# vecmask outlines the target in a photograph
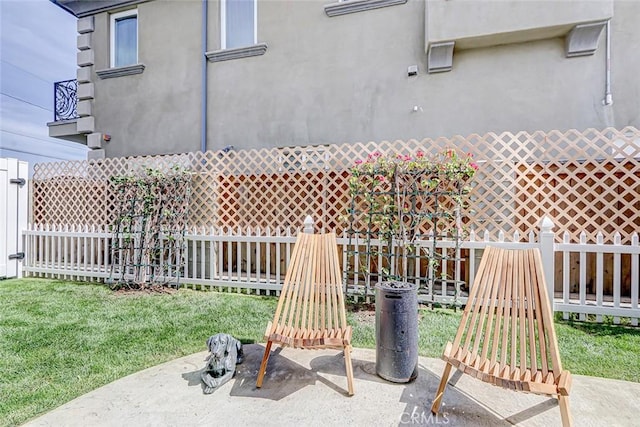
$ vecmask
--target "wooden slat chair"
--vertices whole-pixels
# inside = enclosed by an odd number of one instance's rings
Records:
[[[453,343],[447,343],[442,357],[446,364],[431,410],[434,414],[438,412],[452,366],[482,381],[517,391],[553,396],[558,397],[563,426],[572,426],[568,397],[571,386],[571,376],[569,371],[563,370],[559,354],[553,318],[544,278],[539,249],[511,250],[488,247],[483,256]]]
[[[353,372],[351,360],[351,342],[352,329],[347,323],[341,280],[341,271],[338,259],[337,243],[335,233],[321,234],[311,234],[299,233],[291,257],[273,320],[268,323],[265,333],[266,347],[258,375],[256,386],[261,387],[273,343],[296,348],[311,349],[333,348],[343,350],[344,354],[349,396],[353,394]]]

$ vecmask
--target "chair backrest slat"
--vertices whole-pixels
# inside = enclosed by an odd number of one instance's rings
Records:
[[[545,281],[543,272],[541,267],[542,263],[540,253],[536,250],[532,255],[536,263],[540,268],[536,269],[536,277],[538,285],[538,290],[540,294],[540,298],[546,302],[540,308],[546,332],[546,336],[548,341],[549,351],[551,358],[551,363],[553,367],[554,375],[557,378],[563,370],[559,353],[556,334],[553,322],[553,313],[550,302],[551,300],[547,293],[547,286]]]
[[[512,308],[512,287],[504,285],[505,289],[505,301],[503,313],[504,315],[504,323],[502,331],[501,347],[501,351],[499,359],[502,368],[508,363],[506,363],[509,346],[511,323],[513,315]],[[507,265],[507,269],[505,269],[504,284],[506,284],[513,281],[513,264],[512,262]],[[491,255],[495,249],[491,248]]]
[[[491,287],[490,300],[487,306],[487,311],[486,316],[488,320],[486,327],[486,333],[483,335],[493,336],[494,330],[493,324],[495,316],[493,315],[496,311],[497,298],[499,291],[503,287],[498,286],[499,281],[495,280],[489,282],[489,286]],[[493,346],[493,340],[489,339],[484,339],[483,346],[481,356],[482,359],[486,359],[488,353],[490,342]],[[500,274],[500,271],[496,271],[493,275]]]
[[[534,298],[535,289],[534,285],[535,283],[532,279],[531,275],[524,275],[525,283],[525,287],[526,309],[528,334],[529,354],[530,363],[529,364],[532,376],[536,374],[538,370],[536,343],[536,333],[535,335],[536,326],[534,316],[534,304],[535,296]],[[524,270],[529,271],[531,267],[529,256],[523,256]]]
[[[289,308],[288,313],[285,309],[286,318],[286,324],[295,328],[296,326],[295,318],[298,305],[298,298],[300,287],[295,285],[299,283],[304,283],[304,279],[307,273],[307,268],[309,256],[308,257],[309,247],[308,249],[309,244],[308,240],[304,239],[301,242],[301,250],[297,259],[297,263],[293,266],[294,274],[293,282],[291,282],[291,292],[289,295],[290,301],[288,302]]]
[[[336,295],[336,301],[337,303],[334,307],[334,315],[338,323],[337,327],[346,327],[347,324],[346,319],[346,312],[344,308],[344,297],[342,287],[342,277],[341,270],[338,258],[337,244],[334,233],[330,243],[334,246],[335,250],[329,251],[330,255],[330,271],[332,287]]]
[[[318,260],[319,248],[318,249],[319,239],[311,239],[311,243],[309,253],[309,258],[304,267],[305,269],[304,280],[302,284],[298,298],[297,309],[294,325],[300,328],[306,328],[307,315],[309,307],[309,300],[313,285],[317,280],[316,273],[318,269],[316,264]]]
[[[327,282],[328,288],[328,302],[329,304],[327,316],[327,322],[326,327],[329,329],[333,329],[337,322],[336,304],[337,304],[336,300],[335,289],[329,282]],[[327,279],[330,279],[332,277],[330,269],[331,267],[331,263],[329,259],[329,255],[327,252],[327,261],[325,267],[329,268],[328,273],[329,273]]]
[[[528,278],[526,272],[527,272],[524,261],[526,257],[524,252],[520,251],[516,253],[519,273],[517,284],[518,282],[518,286],[519,300],[518,298],[519,312],[518,316],[519,322],[520,366],[526,369],[529,365],[527,362],[527,353],[528,349],[527,334],[528,329],[527,324],[526,304],[527,300],[526,283]]]
[[[509,364],[512,368],[517,366],[518,333],[518,308],[519,304],[518,283],[521,279],[520,272],[517,260],[514,260],[513,267],[513,279],[505,284],[511,288],[511,326],[510,330],[511,334],[510,341],[510,359]]]
[[[323,279],[322,274],[322,265],[320,265],[320,268],[316,268],[313,272],[314,276],[313,278],[313,282],[307,284],[308,286],[308,292],[306,298],[308,302],[308,309],[305,310],[305,322],[302,328],[307,328],[311,329],[315,328],[315,313],[317,313],[316,306],[316,297],[318,294],[318,286],[313,286],[313,283],[322,283]],[[323,254],[323,249],[319,247],[319,254]]]
[[[335,234],[331,234],[329,239],[327,239],[326,244],[334,248],[334,250],[327,250],[326,252],[328,256],[328,269],[327,269],[329,276],[328,280],[331,284],[332,289],[336,296],[336,303],[334,306],[334,317],[337,323],[336,327],[343,327],[347,325],[346,320],[346,313],[344,309],[344,298],[342,288],[342,277],[338,256],[337,247],[337,243]]]
[[[296,283],[298,280],[296,276],[302,272],[297,266],[300,264],[300,258],[303,252],[302,241],[300,245],[296,244],[294,247],[290,257],[289,266],[286,272],[284,282],[281,291],[281,297],[279,298],[278,303],[274,317],[275,320],[282,318],[284,319],[288,318],[288,314],[294,289],[293,283]]]
[[[503,322],[505,318],[505,306],[507,305],[505,302],[505,286],[495,286],[499,288],[498,297],[498,302],[496,310],[496,316],[495,327],[493,331],[492,345],[490,362],[492,366],[498,358],[498,353],[502,328],[504,327]],[[500,282],[504,283],[506,281],[506,277],[510,272],[506,269],[502,269],[501,273]]]

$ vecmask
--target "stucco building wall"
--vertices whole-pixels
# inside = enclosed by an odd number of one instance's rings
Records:
[[[207,149],[219,149],[233,144],[235,149],[419,138],[521,130],[526,131],[633,125],[640,128],[640,60],[635,51],[640,44],[640,31],[634,22],[640,11],[638,2],[615,1],[611,23],[611,58],[613,105],[605,106],[605,32],[601,34],[595,55],[566,58],[564,37],[454,51],[452,72],[428,74],[425,47],[425,0],[409,0],[404,4],[328,18],[323,8],[329,1],[270,1],[258,2],[257,41],[268,46],[264,55],[207,64]],[[93,104],[96,131],[111,135],[111,141],[103,144],[107,157],[200,150],[201,129],[202,3],[195,1],[171,1],[157,0],[138,4],[139,62],[145,65],[144,73],[102,80],[95,75],[95,96]],[[108,68],[108,12],[95,15],[94,45],[96,69]],[[207,51],[220,49],[219,2],[209,1]],[[418,65],[418,75],[408,76],[408,66]],[[539,2],[551,12],[550,2]]]
[[[145,66],[144,73],[105,79],[94,76],[95,91],[94,112],[97,131],[111,136],[111,141],[103,144],[107,157],[146,154],[159,154],[196,151],[200,148],[201,74],[201,4],[194,1],[154,1],[138,4],[138,60]],[[109,12],[95,15],[95,44],[96,70],[109,69]]]

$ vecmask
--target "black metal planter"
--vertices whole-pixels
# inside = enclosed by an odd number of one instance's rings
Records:
[[[417,377],[418,369],[418,314],[417,285],[404,282],[384,282],[376,286],[376,372],[381,378],[393,382],[404,383],[412,381]]]

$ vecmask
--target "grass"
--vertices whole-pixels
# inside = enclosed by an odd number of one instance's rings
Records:
[[[640,382],[640,329],[604,324],[556,321],[556,329],[563,367],[576,374]]]
[[[206,338],[218,332],[228,332],[246,343],[260,341],[267,321],[271,319],[277,302],[276,298],[184,290],[171,294],[117,294],[100,285],[41,279],[0,280],[0,425],[17,425],[89,391],[139,370],[185,355],[205,350]],[[564,322],[557,322],[557,331],[564,367],[576,374],[613,378],[640,382],[640,330],[617,326]],[[419,354],[430,357],[439,357],[445,343],[454,336],[462,312],[442,309],[420,311]],[[375,348],[375,317],[370,311],[349,311],[349,322],[354,326],[353,343],[355,347]]]
[[[18,424],[109,382],[148,367],[188,354],[205,350],[206,339],[217,332],[226,331],[247,341],[257,340],[263,333],[266,322],[274,313],[276,302],[274,298],[241,296],[228,294],[182,291],[172,294],[123,295],[114,293],[104,286],[38,279],[0,281],[0,397],[0,424],[13,425]]]

